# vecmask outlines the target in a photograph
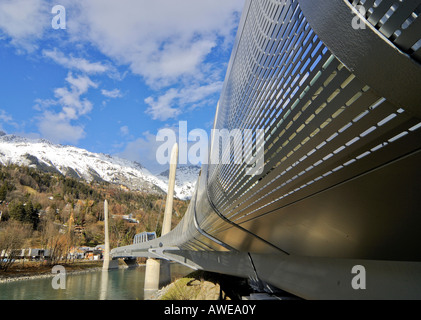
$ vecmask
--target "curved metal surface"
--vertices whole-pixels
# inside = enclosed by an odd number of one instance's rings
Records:
[[[418,49],[414,39],[421,39],[421,29],[414,28],[421,21],[407,0],[396,6],[393,0],[364,1],[368,10],[366,30],[354,30],[350,21],[356,17],[358,1],[297,0],[293,1],[273,0],[257,1],[247,0],[213,124],[215,129],[264,130],[264,146],[254,134],[246,147],[256,152],[264,147],[264,171],[259,175],[245,175],[247,164],[223,163],[203,165],[193,198],[180,224],[166,236],[144,243],[112,249],[113,257],[140,256],[166,257],[198,268],[235,275],[255,277],[305,298],[397,298],[404,289],[407,294],[400,297],[421,298],[421,254],[418,245],[421,241],[421,214],[421,176],[420,65],[416,62]],[[351,268],[356,263],[367,266],[367,278],[371,279],[369,290],[354,290],[350,284],[352,277]],[[232,152],[244,147],[237,143],[220,152]],[[401,36],[392,30],[396,27],[401,29]],[[405,17],[406,12],[411,12],[411,19]],[[408,26],[403,29],[402,18]]]
[[[416,116],[421,119],[421,96],[418,91],[421,86],[421,64],[416,60],[396,46],[404,40],[392,42],[381,32],[375,26],[378,22],[394,4],[407,5],[403,8],[416,8],[421,4],[419,0],[393,1],[381,1],[374,13],[369,16],[368,20],[355,8],[360,2],[343,0],[299,0],[300,6],[313,29],[335,56],[353,73],[377,92],[381,96],[385,97],[399,108],[404,107]],[[421,18],[417,17],[410,28],[419,28],[412,31],[414,41],[411,45],[420,40]],[[401,15],[394,24],[398,26],[403,24],[413,11],[409,9],[406,15]],[[357,18],[364,23],[365,27],[354,28],[352,22]],[[365,7],[367,11],[373,7],[374,1],[365,1]],[[385,28],[379,28],[382,32]],[[399,12],[393,14],[398,16]]]
[[[421,11],[421,0],[402,1],[396,0],[381,1],[381,2],[362,0],[348,0],[349,3],[359,11],[366,18],[366,22],[369,23],[397,47],[416,61],[421,62],[421,46],[420,35],[418,31],[421,27],[421,19],[419,18]]]

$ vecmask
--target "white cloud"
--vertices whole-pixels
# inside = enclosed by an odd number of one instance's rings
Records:
[[[160,165],[156,159],[156,150],[163,142],[156,142],[156,136],[152,134],[148,131],[143,133],[141,137],[128,143],[123,151],[116,154],[118,156],[130,160],[139,162],[149,170],[154,173],[159,173],[166,170],[167,166]]]
[[[153,173],[160,173],[168,169],[168,164],[162,165],[157,161],[157,153],[160,154],[158,148],[163,146],[167,142],[157,141],[157,136],[148,131],[141,134],[143,136],[127,143],[123,151],[116,154],[117,156],[134,161],[136,161],[140,163]],[[202,133],[207,131],[199,128],[185,128],[194,136],[183,136],[183,133],[180,134],[180,130],[184,129],[179,128],[180,122],[178,125],[170,127],[171,126],[166,126],[160,129],[167,129],[174,133],[175,140],[178,142],[180,150],[179,151],[179,165],[189,164],[187,165],[195,164],[196,159],[189,154],[189,153],[195,145],[196,149],[200,147],[203,151],[208,149],[208,135],[206,134],[200,138],[194,138],[195,133],[199,133],[194,129],[199,129]],[[185,153],[182,154],[181,144],[186,146]],[[187,163],[182,163],[182,161],[187,161]],[[122,147],[121,145],[114,147]]]
[[[110,70],[109,66],[102,64],[98,62],[90,62],[83,58],[76,58],[72,56],[66,57],[63,53],[59,51],[55,48],[54,50],[43,50],[42,52],[43,56],[47,57],[66,68],[76,70],[90,74],[104,73]]]
[[[124,136],[130,135],[128,134],[130,133],[129,130],[128,126],[122,126],[120,129],[120,133]]]
[[[80,95],[86,93],[89,88],[92,87],[97,88],[97,84],[92,81],[88,76],[81,76],[73,77],[72,73],[69,73],[66,79],[66,81],[70,84],[71,84],[72,89],[78,92],[79,94]]]
[[[43,115],[38,125],[40,131],[43,137],[44,137],[55,143],[68,143],[77,144],[80,140],[86,136],[83,126],[79,125],[72,125],[70,121],[64,117],[63,118],[61,113],[57,114],[53,113],[47,110]]]
[[[152,97],[145,98],[145,103],[149,105],[148,109],[145,111],[155,120],[160,120],[164,121],[171,118],[175,118],[180,114],[181,114],[186,105],[195,104],[200,104],[203,100],[216,93],[220,92],[223,82],[216,82],[207,85],[180,89],[171,88],[164,94],[155,99]]]
[[[112,1],[96,0],[86,1],[62,0],[64,6],[69,7],[69,12],[74,12],[73,16],[68,18],[68,31],[75,41],[87,41],[93,44],[104,54],[123,64],[128,65],[134,73],[143,76],[149,86],[160,88],[177,83],[181,78],[186,77],[191,81],[197,79],[203,80],[207,71],[203,69],[203,63],[212,50],[224,43],[233,41],[233,34],[239,14],[243,6],[244,0],[176,0],[130,0]]]
[[[110,91],[108,90],[102,89],[101,91],[102,95],[103,95],[109,98],[119,98],[123,96],[119,89],[115,89]]]
[[[145,112],[151,115],[154,120],[160,120],[164,121],[172,118],[176,118],[181,112],[181,108],[173,108],[173,101],[180,95],[176,89],[171,89],[156,100],[151,97],[146,98],[145,101],[150,107]]]
[[[75,125],[71,123],[92,112],[93,106],[91,102],[81,96],[88,92],[89,88],[97,88],[97,84],[92,81],[88,76],[78,76],[74,77],[70,72],[66,79],[70,87],[63,87],[55,89],[54,94],[57,100],[37,100],[36,109],[43,112],[39,118],[38,127],[42,135],[53,142],[58,143],[69,142],[75,144],[81,139],[85,137],[84,127],[81,125]],[[57,105],[61,107],[60,111],[51,110],[52,107]]]
[[[120,75],[116,75],[116,66],[128,69],[133,73],[142,77],[150,88],[160,90],[145,99],[147,106],[146,113],[156,120],[165,120],[179,116],[182,112],[192,109],[215,99],[214,95],[221,90],[225,65],[218,61],[218,54],[232,42],[239,16],[244,4],[244,0],[122,0],[61,0],[60,4],[65,6],[67,15],[67,29],[56,38],[57,32],[53,30],[46,32],[51,26],[52,15],[50,11],[53,5],[50,0],[0,0],[0,39],[6,39],[19,48],[34,51],[41,42],[50,39],[59,39],[64,42],[57,45],[58,49],[37,50],[42,56],[74,72],[81,72],[85,75],[74,76],[70,72],[66,79],[66,86],[54,90],[54,99],[38,100],[35,107],[41,114],[38,127],[43,136],[55,142],[69,142],[76,143],[85,136],[84,127],[76,122],[92,111],[93,105],[85,96],[91,88],[98,88],[99,84],[91,80],[88,76],[100,76],[107,75],[121,81]],[[127,147],[125,151],[136,150],[135,145],[152,146],[151,137],[146,134],[137,143]],[[101,89],[102,95],[108,98],[117,98],[123,96],[119,89],[109,90]],[[84,52],[95,52],[95,60],[79,54]],[[109,62],[94,62],[104,55]],[[77,54],[68,54],[64,48],[72,48]],[[143,148],[142,152],[150,155],[152,150]]]
[[[189,43],[182,47],[177,43],[165,44],[162,51],[158,51],[150,56],[144,56],[140,58],[134,57],[130,67],[134,73],[142,75],[150,86],[158,88],[168,86],[176,83],[178,79],[183,77],[192,78],[195,80],[204,80],[204,75],[203,64],[206,57],[216,45],[216,41],[206,40],[199,40],[195,42]]]
[[[20,127],[19,126],[13,119],[14,118],[5,111],[6,110],[0,109],[0,130],[4,130],[3,128],[3,124],[6,124],[14,126],[16,128]]]
[[[62,106],[61,118],[70,120],[74,120],[79,118],[80,116],[85,115],[92,111],[92,103],[86,99],[81,99],[81,96],[87,92],[90,87],[96,88],[97,84],[91,81],[90,77],[84,76],[80,76],[74,77],[70,72],[65,80],[70,84],[70,90],[66,87],[59,88],[55,89],[54,93],[58,103]]]
[[[30,52],[35,50],[38,47],[36,41],[42,38],[46,29],[49,25],[51,28],[51,22],[50,13],[51,7],[43,0],[2,0],[0,3],[0,35],[1,32],[9,38],[11,43],[20,49],[23,49]]]
[[[8,115],[6,111],[1,109],[0,110],[0,121],[8,123],[12,122],[13,120],[12,116]]]

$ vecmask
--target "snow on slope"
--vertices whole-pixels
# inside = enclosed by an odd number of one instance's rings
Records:
[[[167,192],[168,173],[166,177],[161,175],[157,176],[154,175],[138,163],[104,154],[93,153],[86,150],[70,146],[57,145],[43,139],[35,140],[24,138],[17,136],[0,133],[0,163],[5,165],[12,164],[24,165],[38,168],[45,171],[50,171],[59,172],[65,175],[81,178],[87,181],[98,180],[103,180],[112,183],[124,185],[133,190],[139,190],[149,192]],[[196,167],[189,167],[188,174],[177,174],[176,180],[175,195],[177,198],[185,200],[191,198],[200,168]]]
[[[178,197],[181,197],[183,199],[189,199],[193,195],[201,167],[197,166],[182,166],[177,168],[176,175],[176,185],[175,189],[177,190]],[[158,177],[167,184],[169,179],[169,170],[167,170],[159,174]]]

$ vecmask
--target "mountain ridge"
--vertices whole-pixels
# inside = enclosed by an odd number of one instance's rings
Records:
[[[87,150],[73,146],[56,144],[44,139],[31,139],[7,133],[0,131],[0,163],[4,165],[13,164],[24,165],[45,171],[58,173],[87,181],[105,181],[110,183],[122,185],[132,190],[156,193],[166,193],[168,189],[168,173],[165,177],[165,172],[155,175],[137,162],[102,153],[94,153]],[[189,200],[193,193],[200,168],[196,166],[178,167],[176,177],[176,183],[174,194],[180,200]]]

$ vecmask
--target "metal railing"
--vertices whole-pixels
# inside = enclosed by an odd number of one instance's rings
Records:
[[[141,232],[143,233],[136,234],[133,239],[133,244],[137,244],[146,242],[152,240],[156,238],[156,232]]]

